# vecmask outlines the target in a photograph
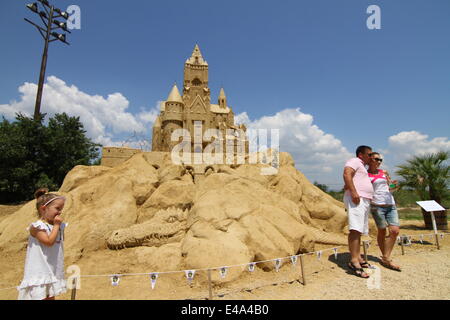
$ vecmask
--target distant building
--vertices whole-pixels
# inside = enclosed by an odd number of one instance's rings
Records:
[[[244,125],[236,126],[234,122],[234,114],[231,108],[227,103],[227,99],[223,87],[220,91],[217,104],[211,104],[211,94],[208,84],[208,64],[204,59],[197,44],[190,58],[186,60],[184,68],[183,96],[182,97],[176,85],[174,85],[166,101],[163,101],[160,106],[160,115],[156,118],[153,128],[152,151],[159,151],[170,152],[175,145],[179,144],[179,141],[171,141],[172,133],[177,129],[185,129],[189,131],[191,139],[191,152],[201,152],[211,141],[204,141],[202,145],[194,144],[195,135],[201,132],[202,138],[206,130],[211,129],[218,129],[222,132],[223,138],[222,144],[226,144],[226,129],[233,129],[245,132],[246,128]],[[246,138],[241,136],[240,139],[244,140]],[[201,126],[202,131],[199,131]]]

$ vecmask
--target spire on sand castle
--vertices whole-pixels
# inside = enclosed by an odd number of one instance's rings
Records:
[[[208,65],[208,63],[203,59],[199,46],[196,44],[192,54],[190,58],[188,59],[187,59],[186,63],[198,65]]]
[[[180,94],[178,89],[176,85],[177,84],[175,84],[172,89],[167,99],[168,102],[178,102],[183,103],[183,101]]]

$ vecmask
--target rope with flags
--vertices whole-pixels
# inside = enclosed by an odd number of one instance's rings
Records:
[[[175,274],[180,273],[184,274],[189,284],[191,284],[197,272],[202,271],[218,270],[221,278],[225,279],[230,268],[245,267],[250,272],[254,272],[256,265],[269,262],[273,262],[275,271],[279,272],[282,260],[289,260],[293,266],[296,266],[299,257],[303,256],[316,255],[317,260],[321,260],[323,253],[327,251],[333,251],[335,260],[337,260],[338,250],[347,246],[340,246],[336,247],[324,249],[316,251],[283,257],[238,264],[232,265],[227,265],[215,267],[194,269],[188,270],[167,271],[140,273],[105,274],[93,274],[79,275],[78,278],[107,277],[111,278],[111,286],[118,286],[122,277],[142,276],[146,276],[150,277],[152,290],[154,289],[159,276],[166,274]],[[423,240],[425,236],[430,236],[432,237],[436,234],[420,234],[418,235],[403,235],[398,237],[397,240],[401,241],[402,237],[403,237],[411,241],[412,237],[419,237],[419,241],[423,244]],[[17,289],[17,286],[13,287],[5,288],[0,288],[0,290],[6,290]],[[450,233],[439,233],[442,240],[445,235],[449,235]],[[370,244],[369,239],[362,242],[366,243],[368,248]]]

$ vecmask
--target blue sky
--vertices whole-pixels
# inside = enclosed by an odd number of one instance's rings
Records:
[[[52,2],[63,10],[73,3],[81,7],[81,28],[68,35],[69,46],[59,43],[51,43],[46,76],[53,77],[43,101],[43,112],[55,110],[74,102],[73,115],[84,115],[96,107],[99,96],[104,109],[91,116],[104,126],[96,129],[85,123],[92,138],[101,133],[104,141],[115,142],[124,140],[132,133],[119,124],[107,124],[123,118],[135,123],[145,138],[149,136],[157,102],[166,98],[174,82],[182,85],[183,65],[197,42],[208,63],[212,100],[216,100],[221,86],[225,88],[228,100],[238,118],[256,127],[280,125],[291,134],[281,134],[280,149],[292,153],[298,167],[309,179],[340,187],[342,161],[360,144],[367,144],[385,153],[386,167],[392,170],[409,156],[441,149],[450,150],[449,134],[450,80],[450,0],[369,1],[357,0],[263,1],[69,1],[61,0]],[[8,0],[0,3],[0,31],[3,47],[0,53],[0,112],[8,118],[12,110],[28,111],[34,106],[32,85],[37,83],[43,44],[42,37],[23,18],[38,20],[32,12],[25,8],[26,1]],[[381,8],[381,30],[369,30],[366,25],[368,6],[374,4]],[[116,118],[110,119],[104,115],[110,104],[115,106]],[[72,98],[60,98],[70,90]]]

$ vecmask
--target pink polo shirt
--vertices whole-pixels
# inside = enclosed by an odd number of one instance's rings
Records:
[[[346,162],[345,167],[349,167],[355,170],[355,174],[353,178],[353,182],[355,186],[357,192],[360,197],[366,198],[371,200],[373,197],[374,190],[366,169],[362,160],[358,158],[352,158]],[[346,190],[344,195],[351,195],[350,191]]]

